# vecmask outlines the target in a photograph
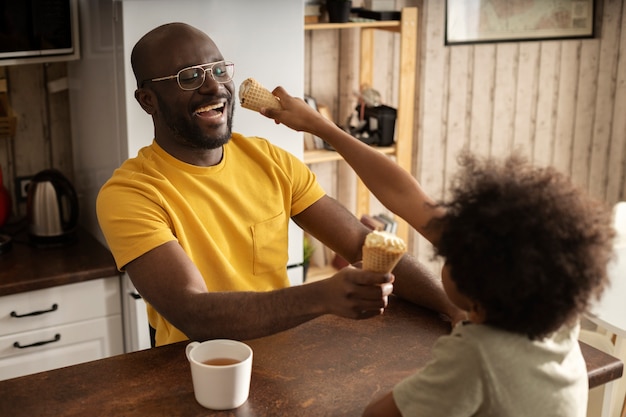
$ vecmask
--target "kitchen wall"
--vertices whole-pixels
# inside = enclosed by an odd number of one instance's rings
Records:
[[[598,33],[595,39],[534,42],[520,42],[444,47],[444,0],[407,1],[397,0],[396,5],[420,6],[420,42],[418,49],[421,65],[417,78],[419,103],[415,121],[415,160],[413,173],[433,196],[440,197],[445,191],[445,185],[456,168],[455,155],[464,146],[482,154],[503,155],[518,147],[538,164],[556,166],[591,193],[611,204],[626,197],[626,116],[626,7],[621,0],[599,0]],[[64,63],[0,68],[0,77],[7,77],[13,110],[18,116],[17,132],[13,139],[0,138],[0,163],[5,173],[5,184],[12,189],[14,176],[31,175],[46,167],[57,167],[73,179],[67,90],[62,89],[66,68]],[[343,122],[356,102],[358,35],[349,31],[315,31],[306,35],[305,91],[327,105],[338,122]],[[397,101],[397,80],[393,67],[398,61],[398,41],[384,33],[376,37],[379,64],[375,76],[375,88],[381,91],[384,103],[393,106]],[[354,174],[342,163],[313,165],[325,188],[349,206],[354,204]],[[420,237],[415,236],[414,252],[425,261],[431,250]],[[49,82],[59,80],[60,84],[48,91]],[[16,206],[19,212],[23,210],[23,203]]]
[[[418,112],[415,121],[415,156],[413,173],[427,191],[436,198],[442,197],[452,174],[456,171],[456,156],[464,145],[482,155],[503,156],[518,148],[537,165],[554,165],[595,196],[612,204],[626,198],[626,7],[622,0],[598,0],[597,35],[594,39],[549,41],[513,42],[458,46],[444,46],[445,0],[424,0],[416,2],[408,1],[401,3],[420,7],[420,43],[416,52],[420,58],[420,71],[417,75]],[[306,91],[331,108],[338,122],[342,122],[355,103],[355,93],[358,89],[355,52],[359,37],[346,31],[331,33],[316,32],[307,36],[308,63]],[[397,81],[390,66],[397,62],[398,46],[391,35],[377,34],[378,61],[375,88],[383,92],[383,103],[393,106],[397,101]],[[354,203],[353,174],[342,163],[313,166],[327,190],[349,206]],[[432,253],[429,243],[414,233],[412,251],[427,263]],[[377,210],[375,202],[371,211]]]
[[[415,174],[425,188],[439,198],[456,167],[455,156],[463,145],[483,155],[504,155],[518,148],[537,164],[554,166],[569,176],[592,195],[612,204],[626,197],[626,6],[622,0],[598,0],[597,35],[595,39],[507,43],[444,47],[443,43],[444,1],[425,0],[422,8],[421,85],[415,168]],[[428,245],[421,239],[418,252],[428,252]]]
[[[54,167],[62,172],[73,182],[72,140],[70,130],[69,96],[67,88],[67,67],[65,63],[35,64],[0,67],[0,78],[7,80],[9,100],[14,114],[17,118],[16,134],[9,138],[0,138],[0,162],[4,175],[4,184],[13,194],[13,221],[25,214],[25,203],[16,198],[14,178],[31,176],[44,169]]]

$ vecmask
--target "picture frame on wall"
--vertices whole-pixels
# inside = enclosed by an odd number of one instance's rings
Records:
[[[594,34],[594,20],[595,0],[446,0],[445,45],[480,43],[524,41],[577,38],[592,38]]]

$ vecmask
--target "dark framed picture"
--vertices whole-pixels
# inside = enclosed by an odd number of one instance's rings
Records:
[[[594,36],[594,0],[446,0],[446,22],[445,41],[446,45],[476,43],[542,40],[576,38],[590,38]]]

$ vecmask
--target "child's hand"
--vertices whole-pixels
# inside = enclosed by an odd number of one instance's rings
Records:
[[[290,96],[283,87],[279,86],[272,91],[272,94],[280,99],[282,109],[266,108],[261,108],[260,113],[267,117],[275,120],[276,124],[283,124],[297,131],[303,131],[315,134],[319,129],[323,125],[330,122],[324,118],[321,114],[310,106],[302,99]]]

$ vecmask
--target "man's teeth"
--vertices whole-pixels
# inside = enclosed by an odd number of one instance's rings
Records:
[[[196,110],[196,114],[213,110],[219,109],[224,107],[224,103],[221,103],[212,105],[202,107]]]

